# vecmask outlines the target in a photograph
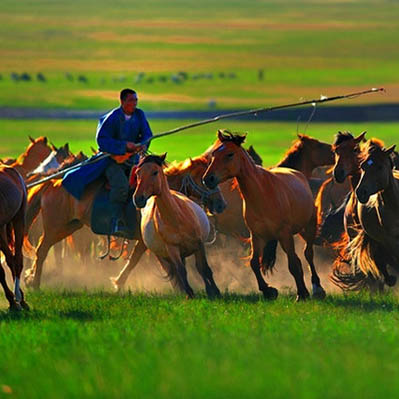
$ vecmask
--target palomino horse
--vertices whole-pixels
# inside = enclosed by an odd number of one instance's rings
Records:
[[[170,166],[164,169],[164,173],[167,179],[169,187],[184,194],[188,197],[203,205],[214,217],[217,213],[225,212],[226,205],[223,196],[219,190],[210,190],[205,187],[202,182],[202,177],[208,166],[208,159],[203,156],[192,158],[181,162],[172,162]],[[129,260],[117,277],[112,277],[111,280],[116,290],[122,290],[130,273],[135,267],[146,249],[143,241],[139,240],[136,245],[132,254]]]
[[[137,186],[132,199],[137,207],[141,209],[141,232],[145,245],[154,253],[171,280],[173,287],[186,293],[190,298],[194,297],[194,293],[188,282],[185,264],[185,258],[191,255],[195,255],[195,265],[205,284],[206,291],[209,297],[220,296],[220,292],[214,281],[212,273],[207,262],[204,244],[210,232],[210,226],[207,216],[200,206],[183,195],[170,189],[162,168],[166,155],[161,156],[149,155],[142,159],[138,166],[137,173]]]
[[[348,257],[355,271],[360,269],[364,281],[367,276],[373,279],[381,279],[389,286],[395,285],[396,277],[389,274],[387,270],[387,265],[397,269],[399,258],[399,249],[397,243],[399,235],[399,174],[393,171],[393,162],[392,157],[395,145],[385,150],[378,142],[370,140],[367,144],[361,156],[361,177],[355,191],[356,200],[353,208],[360,225],[357,235],[350,238],[347,249]],[[351,279],[359,283],[358,273],[350,273],[346,276],[339,273],[335,270],[334,277],[343,288],[347,286],[351,287]]]
[[[60,179],[46,182],[32,188],[29,193],[29,207],[27,213],[27,227],[29,228],[32,222],[41,210],[42,215],[43,227],[43,232],[36,250],[35,258],[33,266],[25,272],[25,282],[35,288],[39,288],[40,284],[43,263],[47,256],[49,249],[55,244],[77,231],[84,225],[90,226],[90,219],[92,206],[95,195],[103,181],[96,181],[89,185],[80,200],[76,199],[63,188]],[[134,267],[137,263],[146,249],[140,234],[139,228],[137,228],[135,238],[137,242],[128,263],[125,267],[117,281],[122,281]],[[208,204],[211,208],[223,210],[225,205],[219,190],[213,190],[211,193],[200,183],[204,191],[208,192],[206,199]],[[200,196],[197,198],[205,198],[205,196],[193,190],[192,196]],[[193,180],[191,184],[200,185]],[[26,247],[30,248],[26,239]],[[198,180],[201,181],[201,176],[198,176]],[[218,203],[223,202],[223,206]]]
[[[7,286],[4,270],[0,263],[0,282],[3,288],[11,310],[30,309],[24,299],[24,295],[20,287],[20,277],[23,267],[22,247],[25,218],[26,196],[26,188],[22,177],[14,168],[6,166],[0,166],[0,250],[4,253],[7,263],[11,270],[15,285],[14,294]]]
[[[255,165],[241,145],[245,141],[245,136],[234,135],[229,132],[228,136],[219,130],[218,137],[220,144],[212,153],[212,161],[203,177],[205,184],[212,189],[227,179],[235,177],[244,199],[244,217],[251,236],[251,267],[257,279],[259,290],[263,292],[264,298],[273,299],[277,297],[278,291],[266,283],[261,274],[261,265],[267,269],[272,269],[275,261],[275,247],[274,253],[270,253],[268,243],[277,239],[288,256],[289,270],[295,279],[298,291],[297,300],[306,299],[309,295],[303,277],[303,272],[300,260],[295,252],[294,235],[300,233],[306,242],[305,255],[312,272],[313,296],[324,297],[325,293],[322,287],[313,263],[313,242],[316,231],[316,212],[308,181],[301,172],[287,168],[276,168],[269,170],[264,169]]]

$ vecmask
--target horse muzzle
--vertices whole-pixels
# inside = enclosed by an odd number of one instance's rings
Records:
[[[138,208],[143,208],[145,207],[147,202],[147,198],[143,195],[139,195],[137,196],[133,196],[133,202],[137,209]]]
[[[216,188],[219,183],[219,179],[216,177],[214,173],[211,173],[203,178],[203,182],[208,188],[212,189]]]
[[[333,174],[334,178],[337,183],[343,183],[346,177],[345,171],[342,169],[334,169]]]
[[[370,195],[366,189],[361,187],[357,189],[356,190],[356,196],[360,203],[364,204],[367,203],[370,197]]]

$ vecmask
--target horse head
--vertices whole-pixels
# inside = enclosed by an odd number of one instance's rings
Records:
[[[371,195],[375,194],[386,189],[390,183],[392,176],[393,163],[392,158],[392,154],[394,153],[395,145],[394,145],[387,149],[383,148],[380,143],[370,139],[362,155],[362,161],[360,165],[362,175],[356,190],[356,196],[361,203],[367,203]]]
[[[208,166],[208,158],[201,156],[191,159],[191,158],[181,163],[173,164],[165,170],[170,185],[171,187],[171,178],[178,177],[178,187],[174,187],[187,196],[193,199],[205,207],[211,214],[222,213],[226,207],[226,202],[219,188],[209,189],[203,185],[202,177]]]
[[[298,138],[303,148],[303,157],[311,162],[312,169],[321,166],[334,164],[334,154],[332,150],[332,146],[329,144],[318,140],[309,136],[301,134],[298,134]]]
[[[137,208],[144,208],[149,198],[155,195],[160,195],[162,191],[162,186],[166,179],[162,167],[164,164],[166,157],[166,153],[160,156],[154,155],[148,155],[143,158],[138,165],[136,172],[137,180],[137,184],[136,189],[133,195],[133,202]]]
[[[360,144],[364,139],[366,133],[365,131],[355,138],[350,132],[340,132],[335,136],[335,140],[332,148],[335,155],[335,165],[333,169],[333,175],[336,182],[343,183],[346,178],[358,172],[359,170],[359,166]]]
[[[219,130],[217,134],[218,140],[220,143],[212,152],[211,162],[203,176],[203,180],[206,186],[212,189],[214,189],[218,184],[238,175],[240,171],[241,164],[240,160],[243,155],[245,156],[253,162],[246,151],[241,146],[247,136],[244,135],[234,134],[228,131]]]

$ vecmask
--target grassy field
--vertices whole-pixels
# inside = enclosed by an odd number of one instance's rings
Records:
[[[233,131],[248,133],[247,144],[253,144],[264,160],[264,165],[273,165],[279,160],[296,137],[297,124],[291,123],[263,122],[251,122],[230,120],[215,123],[183,131],[177,134],[154,140],[151,145],[151,150],[156,153],[168,152],[168,160],[181,160],[201,154],[209,146],[213,143],[218,128],[227,128]],[[91,153],[90,146],[96,147],[95,139],[96,121],[92,120],[0,120],[0,130],[2,139],[0,147],[0,157],[11,156],[16,156],[23,152],[29,142],[27,137],[30,133],[34,138],[45,134],[57,147],[69,141],[72,152],[84,150],[87,154]],[[346,123],[311,123],[307,128],[306,133],[321,140],[332,143],[334,134],[339,130],[350,130],[355,135],[360,134],[364,129],[368,131],[367,138],[376,137],[385,140],[387,146],[397,143],[397,136],[399,129],[399,123],[384,123],[378,122]],[[193,121],[183,120],[154,120],[150,122],[154,134],[187,124]],[[305,122],[297,126],[301,133],[305,127]]]
[[[334,94],[366,87],[386,86],[389,95],[360,99],[364,102],[399,101],[397,78],[399,59],[396,43],[399,37],[398,3],[387,0],[344,1],[332,0],[317,2],[312,0],[222,1],[149,0],[145,2],[118,0],[111,3],[105,0],[54,1],[3,0],[0,7],[0,53],[2,61],[0,67],[0,105],[54,107],[93,109],[106,109],[123,86],[134,86],[138,91],[145,109],[204,109],[212,99],[219,108],[242,108],[269,103],[277,103]],[[11,78],[11,73],[20,74],[27,72],[33,80],[17,82]],[[187,73],[187,78],[171,80],[179,71]],[[37,73],[42,73],[47,81],[37,81]],[[263,70],[263,78],[259,79],[259,70]]]
[[[201,297],[191,301],[172,295],[131,295],[119,296],[105,293],[67,292],[58,293],[47,291],[28,295],[33,311],[14,316],[0,311],[0,397],[55,398],[87,397],[96,398],[126,397],[139,398],[302,398],[357,398],[396,397],[399,393],[399,377],[397,368],[399,329],[398,299],[388,295],[371,299],[367,296],[331,296],[324,302],[311,301],[294,305],[292,297],[285,296],[272,303],[265,302],[256,295],[237,295],[225,294],[222,299],[213,302]]]

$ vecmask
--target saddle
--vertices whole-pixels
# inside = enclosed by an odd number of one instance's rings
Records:
[[[106,236],[116,235],[112,233],[112,223],[111,219],[112,207],[109,197],[110,193],[110,185],[104,177],[103,179],[103,183],[95,195],[92,208],[91,217],[91,229],[95,234],[108,235]],[[117,236],[129,239],[133,239],[135,234],[138,220],[137,215],[137,211],[131,199],[135,189],[136,183],[136,178],[135,171],[132,171],[129,181],[129,186],[130,186],[128,198],[129,198],[128,202],[125,204],[122,218],[127,228],[126,234],[121,234]]]

